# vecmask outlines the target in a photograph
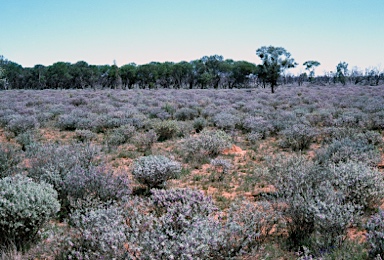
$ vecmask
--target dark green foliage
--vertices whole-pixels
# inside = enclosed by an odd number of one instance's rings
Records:
[[[35,183],[29,178],[20,175],[16,175],[12,177],[7,177],[0,179],[0,246],[7,246],[13,245],[20,249],[25,249],[36,240],[38,230],[56,214],[61,207],[57,199],[57,193],[50,184],[42,183]]]

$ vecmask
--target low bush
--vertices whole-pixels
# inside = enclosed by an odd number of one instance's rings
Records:
[[[280,146],[281,146],[285,148],[290,148],[294,151],[298,151],[307,149],[310,145],[316,136],[316,130],[313,128],[303,124],[295,124],[295,125],[280,132],[282,136],[282,140],[280,142]]]
[[[6,130],[11,132],[16,135],[16,136],[29,130],[31,130],[35,129],[39,127],[39,124],[37,120],[34,116],[18,116],[11,119],[6,127]]]
[[[366,139],[358,139],[344,138],[336,141],[336,139],[326,147],[318,150],[316,154],[316,160],[322,163],[326,163],[329,161],[335,163],[346,162],[351,160],[366,163],[372,166],[376,165],[381,161],[381,157],[380,153],[376,147]]]
[[[181,145],[181,151],[184,161],[190,164],[195,167],[202,163],[209,163],[209,158],[213,158],[216,156],[226,148],[229,148],[231,144],[231,137],[221,130],[213,131],[204,129],[198,136],[190,137],[184,140],[184,141]]]
[[[158,141],[163,141],[168,140],[173,138],[178,134],[179,130],[179,126],[177,122],[178,121],[171,120],[167,120],[165,121],[161,121],[157,123],[153,126],[158,138]]]
[[[223,130],[232,130],[234,129],[239,125],[240,121],[239,117],[230,113],[226,112],[222,112],[217,114],[213,117],[213,121],[216,127]]]
[[[100,166],[98,167],[91,167],[87,169],[77,167],[67,174],[63,182],[63,186],[68,196],[72,199],[77,200],[77,199],[84,200],[91,198],[103,201],[118,200],[125,198],[131,194],[131,185],[127,173],[121,173],[117,174],[110,169],[105,167]]]
[[[145,156],[138,159],[133,163],[132,173],[135,179],[142,184],[146,185],[149,189],[154,188],[164,187],[167,180],[175,178],[180,174],[181,170],[181,165],[177,162],[170,159],[164,156],[151,155],[149,156]]]
[[[369,253],[372,258],[379,259],[383,259],[384,257],[384,212],[383,210],[379,210],[379,212],[371,217],[366,224],[367,236],[366,234],[367,240],[368,244],[369,242],[370,249]],[[374,258],[378,256],[380,256],[380,258]]]
[[[135,145],[139,151],[144,152],[149,151],[158,138],[157,134],[152,130],[147,131],[149,132],[141,133],[137,133],[132,137],[132,141]]]
[[[72,227],[67,233],[58,246],[61,250],[56,254],[56,259],[127,259],[127,250],[124,246],[127,240],[125,233],[126,229],[124,216],[123,217],[121,208],[110,206],[101,205],[98,207],[88,209],[84,211],[75,211],[70,217],[70,223]]]
[[[194,110],[196,109],[188,108],[184,107],[177,110],[174,114],[174,118],[181,121],[192,120],[196,117],[198,116],[198,111]]]
[[[36,240],[38,230],[59,211],[60,205],[57,199],[57,193],[50,184],[42,183],[35,183],[29,178],[20,175],[16,175],[12,177],[6,177],[0,180],[0,244],[3,246],[15,245],[18,249],[26,249],[30,244]]]
[[[106,139],[107,139],[107,144],[115,146],[123,144],[127,142],[132,138],[136,131],[136,129],[134,126],[130,125],[123,125],[109,132]]]
[[[196,133],[200,133],[207,125],[207,120],[202,117],[197,117],[199,118],[195,118],[193,122],[193,128],[195,129]]]
[[[301,156],[282,161],[277,161],[271,169],[270,176],[272,182],[274,179],[278,200],[282,199],[286,206],[281,209],[288,228],[289,238],[289,242],[294,248],[302,245],[306,245],[317,254],[323,251],[330,251],[341,246],[346,237],[346,232],[349,225],[360,217],[360,212],[368,202],[376,201],[374,197],[381,193],[383,182],[378,175],[365,166],[360,165],[353,162],[335,167],[331,165],[318,165]],[[380,184],[372,185],[376,181],[380,181]],[[374,177],[372,181],[370,177]]]
[[[18,150],[15,146],[2,144],[0,142],[0,178],[2,178],[11,175],[15,172],[18,165],[21,160],[21,158]]]
[[[96,139],[97,137],[97,135],[91,131],[89,130],[75,130],[75,137],[78,141],[83,142],[89,142]]]

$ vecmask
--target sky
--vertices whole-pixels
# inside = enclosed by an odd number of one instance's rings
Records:
[[[154,61],[189,61],[216,54],[221,55],[226,59],[243,60],[257,64],[262,63],[256,55],[256,50],[262,46],[273,46],[285,48],[299,65],[292,73],[296,74],[304,70],[303,63],[308,60],[316,60],[322,64],[316,69],[316,74],[333,71],[339,62],[344,61],[349,64],[349,69],[356,67],[362,70],[371,67],[377,67],[384,71],[384,0],[378,0],[141,0],[0,0],[0,55],[25,67],[32,67],[37,64],[50,65],[59,61],[74,63],[82,60],[94,65],[111,64],[115,61],[118,66],[130,63],[145,64]]]

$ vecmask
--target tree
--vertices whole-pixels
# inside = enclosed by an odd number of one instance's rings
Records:
[[[127,88],[132,89],[134,85],[137,81],[137,67],[135,63],[129,63],[131,64],[123,65],[120,69],[120,74],[122,79],[122,83],[125,88]]]
[[[291,56],[291,54],[281,47],[268,46],[264,46],[256,50],[256,54],[262,61],[262,65],[259,65],[258,68],[259,73],[258,76],[263,80],[263,84],[268,83],[271,87],[271,92],[274,93],[274,90],[277,85],[277,81],[279,77],[285,70],[290,68],[294,68],[297,64]]]
[[[339,62],[336,69],[336,81],[341,82],[344,86],[346,83],[346,79],[348,72],[348,63],[344,62]]]
[[[312,82],[314,78],[315,74],[315,68],[321,64],[317,61],[310,60],[305,62],[304,61],[303,66],[305,66],[305,70],[309,71],[309,80]]]

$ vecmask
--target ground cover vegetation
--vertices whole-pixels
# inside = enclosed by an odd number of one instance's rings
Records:
[[[335,85],[320,86],[314,84],[303,86],[283,85],[274,95],[267,89],[209,89],[55,90],[8,90],[0,93],[0,238],[2,258],[110,259],[274,259],[282,257],[290,259],[371,259],[384,256],[383,245],[382,205],[384,193],[383,165],[384,91],[381,86]]]
[[[315,69],[320,62],[308,61],[303,64],[310,75],[289,76],[285,71],[297,65],[285,48],[260,47],[256,52],[262,61],[261,65],[225,60],[220,56],[210,56],[188,63],[153,63],[137,66],[133,64],[122,66],[94,66],[81,62],[75,64],[57,63],[47,67],[24,68],[1,58],[0,85],[8,90],[0,92],[0,259],[382,259],[384,255],[384,215],[383,211],[384,187],[383,167],[384,93],[382,73],[349,71],[347,62],[339,63],[334,74],[315,77]]]

